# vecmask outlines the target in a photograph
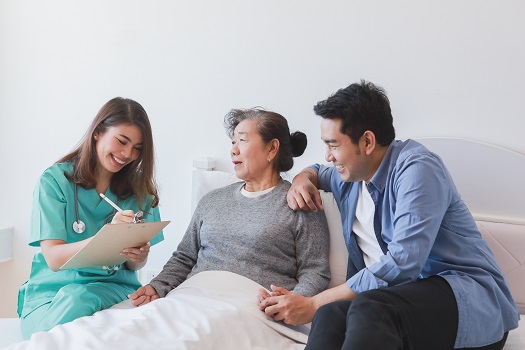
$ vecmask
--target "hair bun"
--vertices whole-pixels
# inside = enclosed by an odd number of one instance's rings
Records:
[[[304,152],[307,146],[307,136],[303,132],[298,131],[294,132],[290,135],[290,136],[292,152],[293,157],[297,157],[301,156]]]

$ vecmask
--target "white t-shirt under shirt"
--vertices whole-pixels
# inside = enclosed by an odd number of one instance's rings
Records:
[[[355,214],[355,219],[353,225],[353,230],[356,235],[357,242],[363,254],[365,265],[368,267],[379,260],[383,253],[375,235],[374,224],[375,206],[373,201],[364,181],[362,181]]]

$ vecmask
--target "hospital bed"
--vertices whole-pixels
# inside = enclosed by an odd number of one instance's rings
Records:
[[[186,349],[303,349],[307,338],[308,326],[291,327],[273,321],[257,309],[255,299],[259,286],[254,282],[233,273],[215,271],[202,273],[189,279],[166,297],[139,308],[133,308],[127,300],[111,308],[54,328],[51,332],[34,334],[30,341],[21,342],[18,319],[0,319],[0,348],[17,349],[107,349],[117,347],[125,348]],[[430,138],[418,140],[440,155],[449,169],[464,200],[472,211],[481,232],[493,251],[505,275],[522,316],[519,328],[510,332],[505,350],[525,350],[525,327],[523,319],[525,314],[525,187],[522,179],[525,172],[525,156],[503,148],[468,140],[445,138]],[[344,282],[346,272],[347,252],[342,238],[340,216],[335,201],[330,193],[321,193],[330,230],[330,266],[332,274],[331,286]],[[211,159],[194,163],[192,206],[209,190],[226,185],[237,180],[233,174],[219,171],[209,171],[213,166]]]

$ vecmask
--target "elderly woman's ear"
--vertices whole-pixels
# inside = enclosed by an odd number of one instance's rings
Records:
[[[278,154],[280,143],[278,139],[273,139],[267,144],[269,154],[268,155],[268,162],[271,162]]]

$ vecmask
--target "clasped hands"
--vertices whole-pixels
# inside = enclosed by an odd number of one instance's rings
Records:
[[[312,321],[315,311],[315,307],[312,299],[289,291],[282,287],[271,285],[271,293],[264,288],[260,288],[257,298],[259,309],[277,321],[282,321],[287,324],[294,325],[298,325],[308,323]]]

